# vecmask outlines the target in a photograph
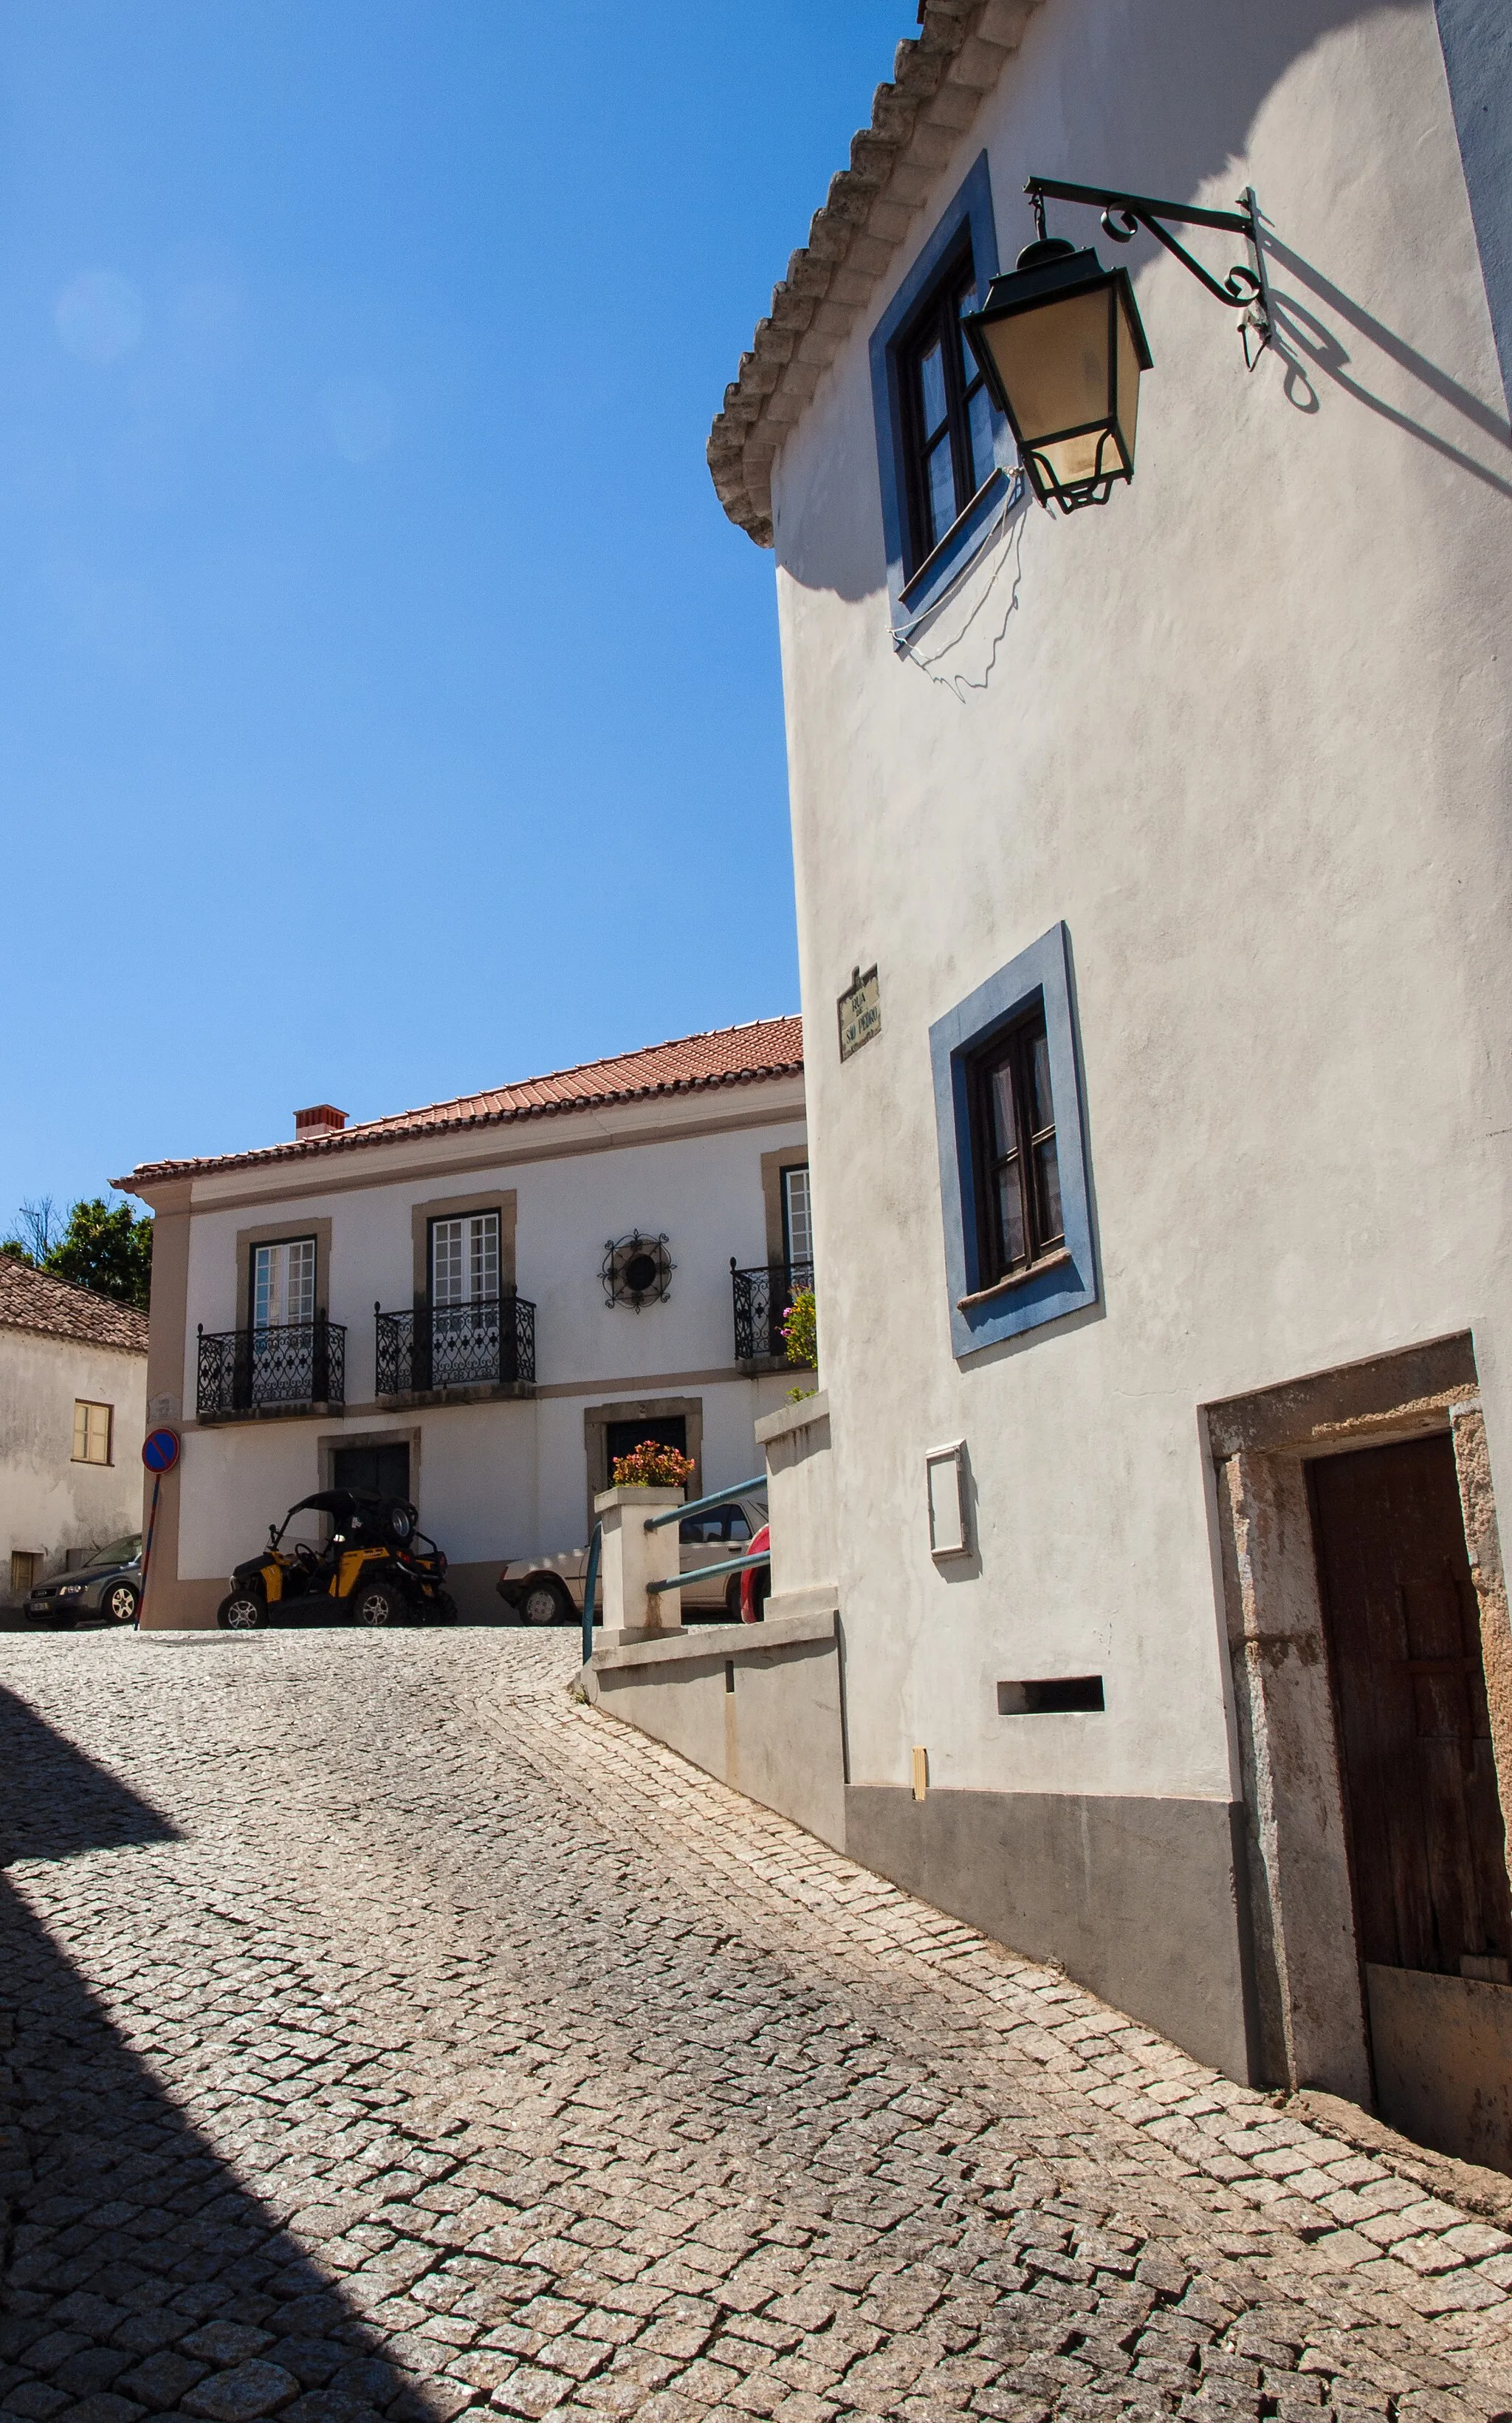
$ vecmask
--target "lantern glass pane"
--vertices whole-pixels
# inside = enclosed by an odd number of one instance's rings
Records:
[[[985,334],[1023,442],[1032,445],[1064,432],[1108,422],[1110,404],[1110,314],[1108,287],[1032,307],[988,324]]]
[[[1127,308],[1120,293],[1116,318],[1117,335],[1116,356],[1116,417],[1119,437],[1126,469],[1131,474],[1133,469],[1141,366]]]

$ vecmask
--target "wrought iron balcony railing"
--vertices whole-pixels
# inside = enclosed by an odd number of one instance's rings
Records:
[[[384,1312],[376,1304],[376,1392],[380,1397],[421,1393],[462,1386],[535,1383],[535,1305],[512,1292],[497,1298],[447,1306],[422,1306],[404,1312]]]
[[[769,1357],[785,1359],[782,1324],[795,1291],[813,1287],[813,1271],[811,1262],[776,1263],[753,1269],[738,1270],[732,1257],[731,1271],[733,1298],[734,1350],[737,1363]]]
[[[201,1418],[285,1405],[344,1403],[345,1327],[319,1316],[314,1321],[215,1334],[198,1330],[197,1409]]]

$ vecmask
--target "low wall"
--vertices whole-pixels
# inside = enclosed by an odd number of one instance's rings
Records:
[[[838,1604],[834,1583],[835,1536],[830,1423],[827,1393],[820,1390],[757,1421],[754,1434],[765,1456],[771,1543],[772,1576],[767,1619],[810,1616]]]
[[[760,1628],[740,1624],[699,1627],[667,1638],[597,1649],[583,1678],[590,1701],[674,1750],[717,1779],[784,1815],[838,1849],[844,1848],[844,1794],[839,1647],[833,1601],[826,1611],[765,1622]]]

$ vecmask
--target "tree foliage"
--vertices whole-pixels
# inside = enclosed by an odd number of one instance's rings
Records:
[[[22,1206],[12,1235],[0,1243],[0,1252],[64,1279],[145,1311],[149,1308],[153,1226],[150,1214],[136,1215],[128,1200],[110,1206],[102,1197],[76,1201],[61,1225],[51,1198]]]

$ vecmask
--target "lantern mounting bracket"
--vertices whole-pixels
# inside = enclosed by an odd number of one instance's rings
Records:
[[[1268,285],[1261,239],[1261,217],[1254,188],[1246,189],[1240,208],[1227,211],[1183,205],[1131,194],[1032,176],[1024,188],[1033,206],[1040,239],[1046,238],[1046,198],[1054,198],[1101,209],[1101,227],[1112,242],[1127,244],[1142,227],[1190,272],[1212,296],[1243,315],[1239,324],[1247,365],[1252,371],[1273,334]],[[1236,264],[1221,282],[1209,273],[1170,231],[1167,221],[1243,234],[1252,249],[1254,265]]]

